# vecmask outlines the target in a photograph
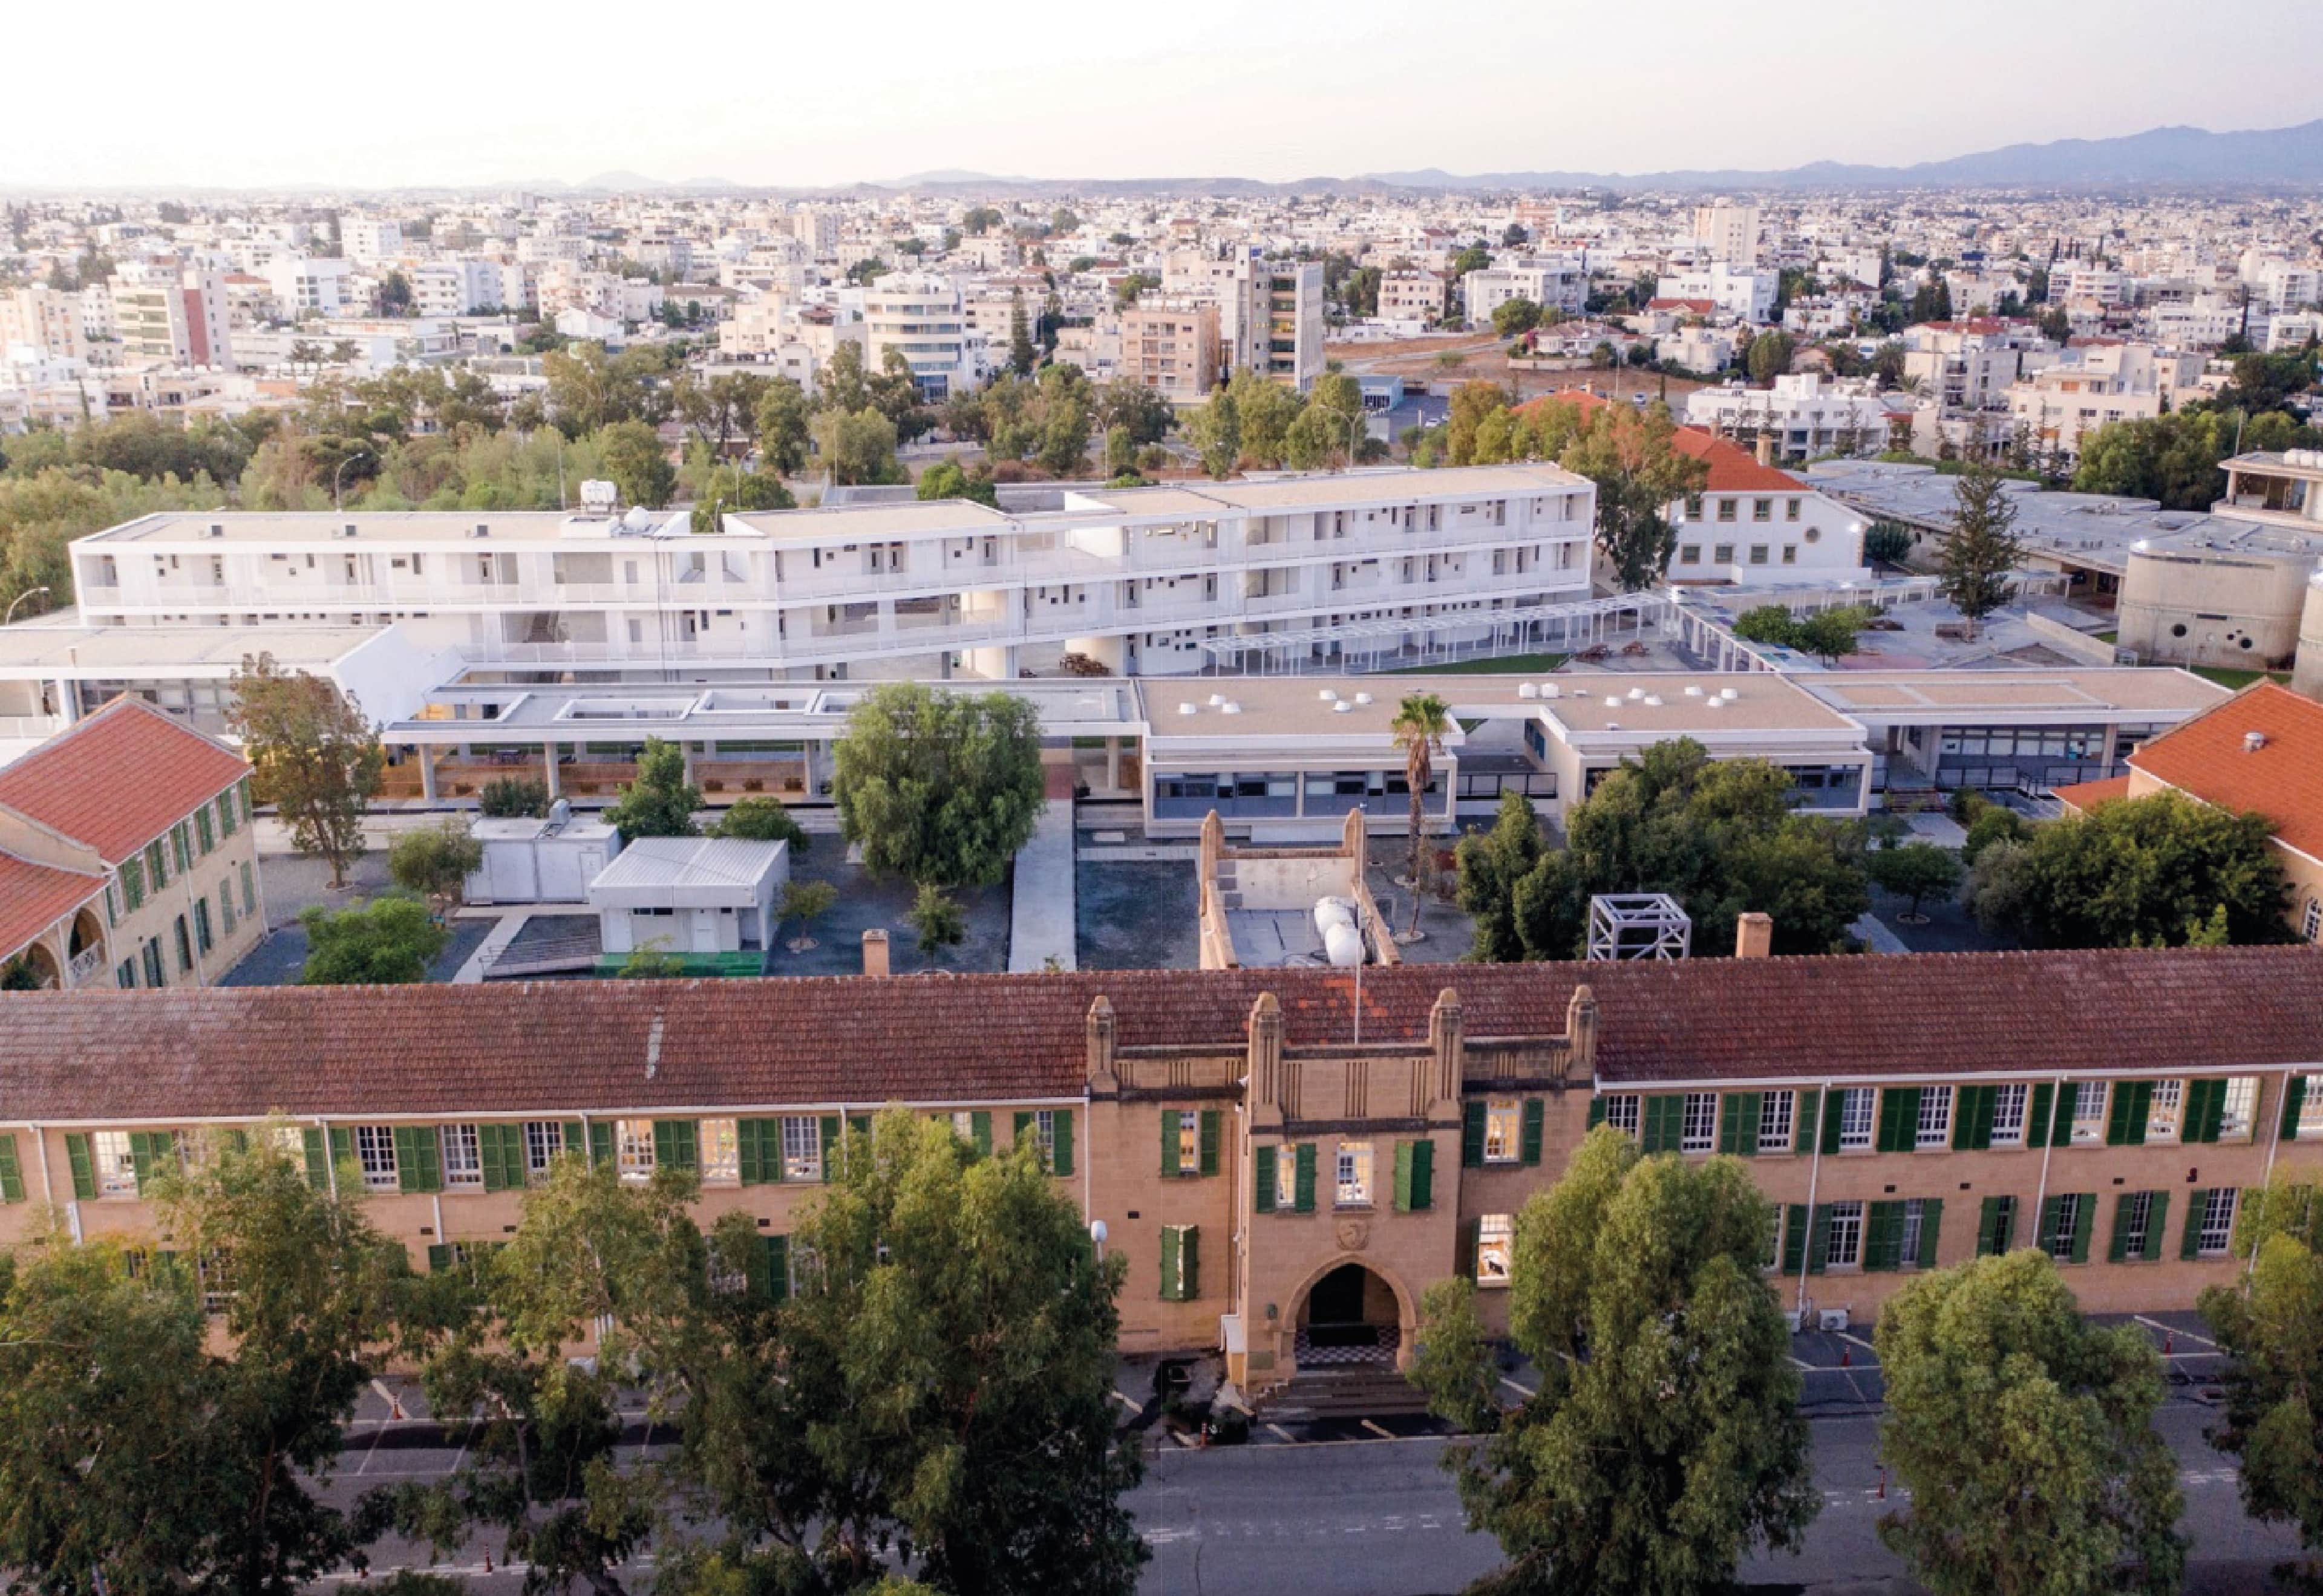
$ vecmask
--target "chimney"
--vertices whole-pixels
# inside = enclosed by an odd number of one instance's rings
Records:
[[[867,976],[885,977],[890,973],[888,934],[885,929],[872,928],[862,931],[863,974]]]
[[[1755,454],[1758,463],[1762,466],[1772,467],[1774,463],[1775,438],[1771,432],[1762,428],[1756,436]]]
[[[1764,959],[1770,955],[1773,923],[1770,915],[1761,912],[1747,912],[1738,917],[1735,954],[1738,959]]]

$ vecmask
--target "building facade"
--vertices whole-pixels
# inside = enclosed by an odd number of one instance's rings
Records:
[[[420,1268],[451,1269],[518,1223],[524,1189],[569,1151],[642,1180],[667,1163],[700,1177],[699,1219],[747,1212],[767,1237],[770,1282],[788,1289],[787,1245],[831,1170],[870,1153],[873,1116],[887,1105],[942,1120],[983,1151],[1030,1150],[1127,1265],[1120,1342],[1126,1352],[1223,1350],[1231,1379],[1261,1394],[1314,1367],[1407,1362],[1427,1287],[1464,1274],[1483,1289],[1487,1322],[1503,1326],[1516,1215],[1599,1125],[1635,1138],[1647,1156],[1741,1159],[1768,1206],[1763,1269],[1787,1310],[1866,1323],[1914,1273],[2027,1245],[2052,1254],[2089,1310],[2181,1309],[2240,1269],[2230,1245],[2245,1193],[2323,1171],[2323,950],[2251,949],[1375,968],[1358,989],[1350,972],[1244,969],[689,984],[620,981],[499,987],[243,988],[143,995],[19,995],[0,1051],[0,1242],[29,1240],[54,1212],[73,1238],[152,1245],[148,1182],[211,1136],[269,1125],[318,1186],[364,1189],[372,1222]],[[1744,922],[1744,954],[1768,928]]]

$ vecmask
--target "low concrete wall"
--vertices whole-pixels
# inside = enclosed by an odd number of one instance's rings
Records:
[[[2116,661],[2116,646],[2098,637],[2080,631],[2051,617],[2032,611],[2025,617],[2029,628],[2046,645],[2080,661],[2096,665],[2111,666]]]

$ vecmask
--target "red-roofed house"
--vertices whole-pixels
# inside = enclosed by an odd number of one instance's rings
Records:
[[[265,934],[246,782],[252,769],[237,752],[140,701],[122,697],[0,771],[0,961],[16,978],[42,987],[208,986],[230,968]]]
[[[2060,790],[2059,798],[2082,811],[2106,800],[2176,791],[2222,809],[2265,814],[2273,824],[2272,842],[2291,889],[2287,913],[2302,940],[2323,943],[2323,705],[2263,679],[2241,693],[2145,744],[2129,756],[2127,778]]]
[[[1673,584],[1805,585],[1868,582],[1870,574],[1862,559],[1863,518],[1859,513],[1743,449],[1701,428],[1680,427],[1674,436],[1674,447],[1708,464],[1709,477],[1703,492],[1666,507],[1666,513],[1679,537],[1666,575]],[[1616,401],[1575,389],[1544,397],[1522,407],[1528,412],[1552,402],[1575,403],[1591,411]]]

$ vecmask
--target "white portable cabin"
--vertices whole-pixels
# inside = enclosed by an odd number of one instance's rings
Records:
[[[564,800],[557,801],[547,818],[479,819],[472,823],[470,835],[483,846],[482,867],[468,877],[465,896],[470,903],[584,903],[590,884],[622,849],[617,829],[599,820],[575,816]]]
[[[788,843],[712,838],[642,838],[629,846],[593,879],[587,898],[599,913],[603,952],[621,956],[653,944],[673,956],[725,953],[764,949],[778,892],[789,878]]]

